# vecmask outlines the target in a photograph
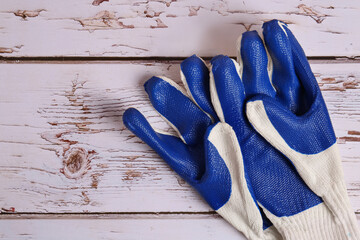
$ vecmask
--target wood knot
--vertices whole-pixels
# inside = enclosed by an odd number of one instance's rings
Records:
[[[72,179],[76,179],[82,177],[87,171],[90,167],[90,165],[89,152],[85,150],[82,148],[75,147],[73,148],[68,150],[65,155],[64,162],[64,167],[61,171],[66,177]]]
[[[14,11],[14,15],[22,18],[25,20],[29,17],[31,18],[39,16],[39,14],[43,11],[47,11],[44,9],[39,9],[35,10],[19,10],[15,12]]]
[[[103,2],[108,1],[110,0],[94,0],[92,3],[93,6],[98,6]]]
[[[133,170],[129,170],[125,172],[125,177],[123,177],[123,180],[128,181],[129,181],[133,180],[142,176],[142,173],[138,171]]]
[[[0,213],[15,213],[15,208],[13,207],[9,207],[11,208],[2,208],[0,209]]]

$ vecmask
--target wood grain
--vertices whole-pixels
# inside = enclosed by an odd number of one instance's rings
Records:
[[[360,34],[355,20],[359,15],[360,2],[351,0],[337,1],[312,1],[308,0],[300,1],[255,1],[247,0],[243,1],[231,0],[218,1],[214,0],[178,0],[134,1],[118,0],[102,1],[80,0],[76,1],[8,0],[3,0],[0,7],[0,56],[24,57],[44,56],[48,57],[65,56],[89,56],[144,57],[148,56],[177,57],[183,57],[196,53],[202,56],[212,56],[219,53],[235,56],[235,41],[240,34],[247,30],[261,30],[262,22],[277,18],[288,23],[309,56],[339,56],[356,57],[360,55]]]
[[[201,239],[217,240],[220,239],[228,239],[245,240],[246,238],[219,216],[214,214],[202,214],[190,215],[186,214],[146,215],[142,214],[133,216],[128,214],[122,215],[115,214],[109,215],[90,214],[73,215],[40,216],[42,215],[19,215],[6,219],[0,215],[0,229],[0,239],[15,239],[19,240],[28,239],[44,239],[61,240],[65,239],[80,240],[86,239],[127,240],[136,240],[140,239],[145,240],[171,239],[178,240]],[[358,221],[360,224],[360,219],[358,215]]]
[[[342,61],[343,57],[360,58],[360,32],[356,23],[360,8],[360,2],[350,0],[336,1],[305,0],[301,1],[171,0],[140,1],[110,0],[45,1],[39,0],[3,0],[0,5],[0,61],[0,81],[0,239],[142,239],[147,240],[176,239],[246,239],[208,207],[194,190],[179,177],[145,144],[124,127],[121,119],[125,108],[136,107],[143,112],[153,126],[164,131],[172,131],[154,111],[141,85],[152,75],[166,75],[178,81],[179,62],[170,59],[180,59],[195,53],[208,58],[220,53],[235,56],[235,41],[242,32],[250,30],[260,31],[263,22],[276,18],[287,23],[305,50],[307,56],[315,58],[311,63],[324,95],[337,134],[349,196],[360,221],[360,107],[360,63],[356,60]]]
[[[61,240],[65,239],[80,240],[86,239],[127,240],[136,240],[140,239],[145,240],[172,239],[178,240],[203,239],[217,240],[222,238],[243,240],[247,239],[242,234],[238,232],[221,218],[215,215],[161,215],[157,216],[151,215],[137,215],[135,219],[133,215],[115,215],[107,216],[95,215],[83,217],[84,216],[60,216],[38,219],[26,219],[27,216],[21,216],[22,219],[16,219],[0,220],[0,239],[16,239],[20,240],[27,239],[44,239]]]
[[[166,75],[178,81],[179,62],[123,61],[118,62],[79,64],[0,64],[0,77],[1,81],[0,96],[0,204],[1,212],[30,213],[59,213],[164,212],[205,213],[211,210],[195,191],[174,173],[152,150],[123,126],[121,116],[127,107],[136,107],[145,114],[154,127],[168,131],[172,131],[155,112],[150,105],[142,85],[151,75]],[[360,136],[359,132],[360,110],[360,64],[340,63],[329,64],[313,63],[312,67],[320,84],[332,118],[340,146],[348,191],[355,210],[360,214],[360,176],[357,171],[360,167]]]

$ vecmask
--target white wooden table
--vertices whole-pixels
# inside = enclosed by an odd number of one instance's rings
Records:
[[[185,239],[243,239],[243,237],[213,212],[194,190],[174,173],[151,149],[126,129],[122,123],[122,114],[127,107],[138,107],[156,128],[170,129],[151,108],[142,85],[151,75],[166,75],[178,81],[179,62],[194,52],[207,59],[219,53],[235,56],[235,39],[243,32],[250,29],[260,30],[263,22],[275,18],[287,22],[307,53],[326,100],[340,145],[347,187],[354,209],[360,218],[360,60],[360,33],[359,26],[360,2],[348,0],[340,1],[298,1],[174,0],[136,1],[114,0],[106,1],[80,0],[74,1],[2,0],[0,6],[0,239]]]

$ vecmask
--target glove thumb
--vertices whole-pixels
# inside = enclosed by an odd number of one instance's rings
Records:
[[[128,108],[123,115],[123,121],[126,127],[145,142],[161,156],[169,166],[183,178],[190,183],[202,176],[204,167],[204,163],[198,160],[199,156],[198,155],[201,149],[197,151],[191,149],[178,137],[157,132],[153,129],[143,115],[137,110],[133,108]]]
[[[247,117],[250,122],[257,132],[261,134],[264,138],[276,148],[283,153],[285,153],[289,147],[297,152],[304,154],[316,154],[325,150],[335,143],[336,139],[332,127],[330,119],[323,101],[315,101],[307,112],[299,117],[288,109],[281,103],[274,98],[264,95],[258,95],[247,101],[246,110]]]

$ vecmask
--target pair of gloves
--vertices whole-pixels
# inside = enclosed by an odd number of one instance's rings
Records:
[[[355,216],[348,198],[335,136],[327,109],[316,80],[312,72],[304,52],[287,25],[277,20],[273,20],[262,25],[264,40],[254,31],[244,33],[238,43],[238,61],[222,55],[214,57],[208,68],[203,60],[196,56],[191,56],[181,63],[181,77],[184,88],[166,77],[153,77],[145,83],[145,89],[154,107],[176,132],[176,136],[155,131],[141,113],[133,108],[127,109],[123,116],[124,125],[149,145],[169,164],[171,168],[196,189],[213,209],[249,239],[255,240],[262,239],[331,240],[360,239],[360,234]]]

